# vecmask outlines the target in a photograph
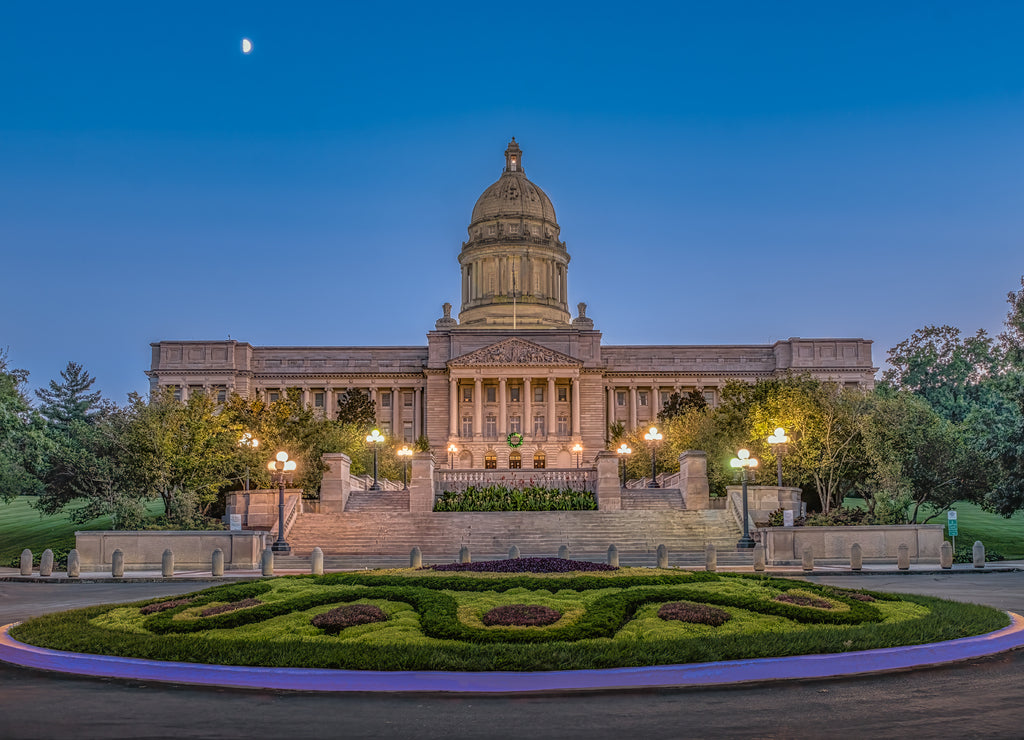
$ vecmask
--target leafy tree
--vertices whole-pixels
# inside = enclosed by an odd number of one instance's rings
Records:
[[[700,411],[708,408],[707,402],[702,392],[695,389],[685,394],[674,392],[670,395],[664,407],[658,414],[658,420],[663,423],[668,420],[692,410],[696,410]]]
[[[60,373],[62,381],[50,380],[47,388],[37,390],[36,394],[41,402],[39,411],[51,424],[66,425],[76,421],[87,421],[101,403],[101,392],[90,390],[96,380],[86,372],[80,364],[70,361]]]
[[[358,389],[351,388],[346,390],[338,401],[338,410],[337,420],[341,422],[367,428],[372,427],[376,422],[376,407],[369,395]]]
[[[26,371],[18,369],[8,369],[6,353],[0,350],[0,500],[7,501],[18,495],[39,494],[42,484],[38,476],[42,468],[47,446],[43,421],[30,405],[23,391],[28,375]]]

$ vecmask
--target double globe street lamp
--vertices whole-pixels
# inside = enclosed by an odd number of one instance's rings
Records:
[[[658,443],[663,439],[663,435],[658,431],[657,427],[651,426],[649,432],[644,435],[644,439],[647,440],[651,447],[651,481],[648,488],[660,488],[656,478],[656,452]]]
[[[777,462],[777,486],[781,488],[783,484],[782,469],[782,459],[787,452],[788,444],[791,440],[786,434],[784,428],[780,427],[774,429],[774,433],[766,439],[773,447]]]
[[[287,452],[281,451],[276,454],[275,459],[268,462],[267,467],[271,474],[272,480],[279,486],[279,502],[278,507],[279,511],[278,534],[277,540],[271,545],[271,550],[277,553],[290,554],[290,547],[284,538],[284,494],[285,484],[291,480],[297,466],[295,460],[290,460]]]
[[[757,467],[760,462],[755,458],[750,457],[750,452],[746,449],[741,449],[737,452],[737,456],[730,461],[730,467],[740,469],[742,485],[742,517],[743,535],[736,545],[740,549],[754,548],[755,544],[749,533],[748,510],[748,495],[747,490],[748,476],[752,481],[753,475],[753,469]]]
[[[619,456],[622,479],[622,488],[626,489],[626,455],[632,454],[632,450],[626,443],[622,443],[620,447],[615,451]]]
[[[379,491],[381,487],[378,481],[378,445],[386,440],[385,436],[381,434],[378,429],[373,429],[372,433],[366,437],[366,442],[373,444],[373,482],[368,490]]]
[[[238,445],[246,448],[251,452],[259,447],[259,440],[254,437],[250,432],[245,432],[239,440]],[[244,489],[247,493],[250,488],[249,454],[246,455],[245,480],[245,485]]]

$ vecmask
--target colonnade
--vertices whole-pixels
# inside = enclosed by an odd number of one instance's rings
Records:
[[[449,379],[449,437],[467,438],[459,424],[461,416],[471,408],[472,424],[472,438],[484,437],[484,423],[485,413],[496,412],[496,424],[495,437],[502,437],[512,431],[510,423],[510,409],[519,412],[521,423],[520,431],[527,438],[534,436],[533,420],[536,414],[544,417],[544,437],[558,436],[556,422],[560,405],[563,409],[568,404],[569,425],[566,437],[577,437],[581,434],[580,409],[580,381],[578,376],[570,377],[551,375],[545,377],[473,376],[463,377],[453,374]],[[460,388],[472,382],[471,407],[461,400]],[[485,383],[492,388],[496,382],[497,388],[495,402],[484,403]],[[557,390],[561,379],[563,387],[568,380],[568,390],[565,403],[557,401]],[[539,385],[545,388],[542,402],[538,405],[534,400],[535,389]],[[520,400],[511,401],[511,387],[520,388]]]

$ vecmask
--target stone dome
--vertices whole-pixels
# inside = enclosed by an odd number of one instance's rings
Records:
[[[528,218],[546,221],[554,225],[557,224],[555,213],[551,200],[539,187],[526,178],[522,165],[522,152],[513,137],[506,152],[506,167],[500,179],[487,188],[478,199],[472,211],[471,227],[479,222],[503,217],[514,218]]]

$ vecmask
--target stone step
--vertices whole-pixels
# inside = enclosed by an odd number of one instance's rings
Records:
[[[366,568],[408,568],[410,563],[409,554],[324,556],[324,570],[356,570]],[[686,551],[674,552],[670,550],[668,556],[669,566],[702,569],[706,561],[704,551]],[[753,566],[752,551],[721,550],[717,554],[717,565],[724,567]],[[657,560],[656,553],[619,551],[619,562],[621,567],[655,567]],[[310,557],[293,556],[275,557],[275,569],[294,570],[306,572],[310,571]],[[457,563],[459,552],[449,553],[422,552],[422,562],[426,565]],[[574,553],[570,551],[568,558],[592,562],[606,562],[607,553]],[[477,553],[470,551],[473,562],[507,559],[507,552]],[[521,553],[521,557],[556,557],[558,552]]]
[[[409,493],[406,489],[398,491],[352,491],[346,503],[345,512],[377,512],[382,511],[409,512]]]

